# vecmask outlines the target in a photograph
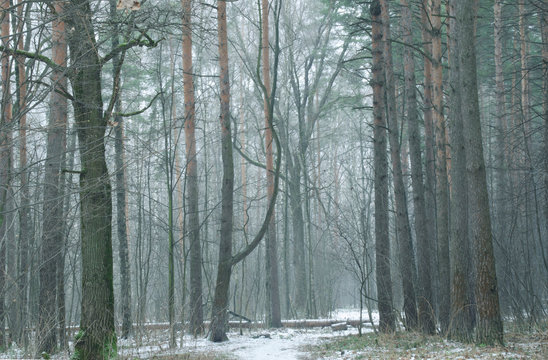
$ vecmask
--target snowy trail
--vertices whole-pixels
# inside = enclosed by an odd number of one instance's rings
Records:
[[[306,329],[308,330],[296,329],[271,329],[267,332],[241,335],[232,333],[229,342],[220,344],[209,344],[205,347],[214,352],[232,355],[239,360],[298,360],[306,358],[307,354],[305,347],[306,345],[317,344],[326,339],[336,336],[343,336],[358,333],[354,327],[347,330],[334,332],[329,328]],[[271,338],[266,338],[263,336],[256,338],[259,335],[263,335],[268,334]]]
[[[294,341],[287,339],[266,339],[262,338],[258,339],[251,344],[245,345],[235,350],[234,353],[239,359],[246,360],[254,360],[259,359],[268,360],[272,359],[297,360],[302,357],[303,353],[298,349],[302,344],[295,343]]]

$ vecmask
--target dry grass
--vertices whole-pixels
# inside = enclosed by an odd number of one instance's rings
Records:
[[[426,336],[417,333],[400,332],[393,334],[366,334],[361,337],[357,336],[350,336],[327,341],[321,344],[307,347],[306,351],[310,353],[308,359],[433,359],[548,359],[548,333],[506,334],[506,346],[486,346],[470,344],[464,344],[452,341],[448,341],[439,336]]]

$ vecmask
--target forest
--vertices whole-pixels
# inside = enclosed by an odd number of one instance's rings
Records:
[[[161,342],[177,359],[206,359],[219,357],[184,357],[192,341],[227,344],[243,334],[242,324],[261,329],[257,336],[270,339],[269,329],[300,327],[354,328],[354,334],[417,334],[484,346],[505,346],[514,332],[543,333],[546,355],[548,320],[548,3],[543,0],[74,0],[0,0],[1,104],[0,113],[0,358],[25,357],[87,359],[142,358],[124,349]],[[342,309],[354,309],[354,318],[336,318]]]

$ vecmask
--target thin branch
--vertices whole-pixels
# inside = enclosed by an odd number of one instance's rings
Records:
[[[156,99],[161,93],[157,93],[152,99],[148,105],[144,108],[130,113],[114,113],[115,116],[128,117],[138,115],[144,112],[150,108]]]

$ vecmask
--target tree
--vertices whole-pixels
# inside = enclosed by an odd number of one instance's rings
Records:
[[[472,305],[469,297],[470,291],[469,287],[470,248],[468,228],[468,204],[466,170],[465,142],[463,125],[459,60],[456,25],[454,14],[456,0],[450,0],[449,7],[450,24],[449,29],[450,80],[449,85],[450,112],[451,166],[451,201],[450,205],[451,215],[450,264],[451,262],[450,278],[451,290],[450,294],[451,318],[448,330],[448,336],[457,340],[466,341],[470,340],[473,332],[472,314]]]
[[[52,81],[55,90],[51,94],[47,146],[47,155],[45,167],[44,188],[44,213],[41,251],[39,313],[38,332],[40,341],[38,347],[38,352],[53,353],[57,347],[57,285],[57,270],[59,258],[63,256],[61,245],[64,241],[63,224],[63,171],[62,166],[64,153],[66,149],[67,101],[65,94],[67,90],[67,80],[63,70],[67,62],[67,48],[65,26],[63,19],[65,9],[61,0],[54,3],[57,16],[53,23],[52,31],[53,53],[53,62],[60,67],[53,70]]]
[[[379,0],[374,0],[370,6],[370,12],[372,24],[372,76],[370,84],[373,88],[374,147],[374,171],[375,175],[374,186],[375,212],[376,266],[378,307],[380,319],[379,326],[380,332],[392,332],[395,328],[395,320],[393,311],[390,266],[390,252],[388,206],[388,172],[386,134],[386,121],[384,115],[384,91],[383,46],[382,42],[383,36],[381,13],[381,5]]]
[[[392,59],[392,52],[390,28],[389,8],[387,0],[381,0],[381,5],[382,11],[381,16],[383,28],[383,39],[384,49],[383,53],[384,63],[386,102],[387,113],[386,115],[388,127],[393,176],[396,211],[396,223],[398,240],[400,267],[403,274],[409,274],[402,277],[403,287],[404,306],[405,318],[405,327],[411,330],[417,327],[417,313],[414,280],[416,278],[415,259],[411,238],[411,230],[410,230],[406,196],[401,163],[400,142],[397,114],[396,103],[395,83]]]
[[[0,211],[0,238],[3,239],[7,231],[6,212],[10,182],[11,156],[11,104],[10,75],[11,69],[9,55],[5,50],[9,45],[10,21],[9,11],[10,5],[9,0],[3,0],[0,2],[1,16],[1,27],[0,31],[3,47],[1,55],[1,63],[2,99],[0,105]],[[1,293],[0,298],[0,348],[5,347],[5,310],[4,303],[5,299],[6,277],[6,241],[0,241],[0,289]]]
[[[456,24],[458,33],[459,61],[464,127],[464,132],[466,155],[466,165],[468,186],[469,212],[476,270],[476,295],[478,319],[476,331],[476,342],[486,344],[503,343],[503,326],[500,312],[490,216],[489,202],[487,188],[485,164],[483,153],[478,95],[474,33],[477,11],[474,5],[475,0],[463,0],[456,3]]]
[[[415,227],[418,267],[417,279],[418,325],[421,331],[428,334],[435,333],[435,319],[432,307],[432,286],[430,270],[430,253],[429,238],[426,215],[424,183],[423,179],[421,145],[418,118],[416,92],[415,65],[412,46],[413,42],[412,36],[411,13],[407,0],[401,0],[403,37],[406,47],[404,51],[404,63],[405,83],[407,98],[407,120],[409,136],[409,143],[411,166],[411,173],[413,192],[413,202],[415,213]]]
[[[112,210],[111,187],[106,163],[104,138],[106,128],[114,107],[117,96],[115,88],[106,111],[103,110],[101,74],[103,65],[118,53],[122,56],[127,49],[137,45],[153,47],[158,44],[142,33],[135,39],[129,39],[101,58],[96,50],[97,46],[91,6],[88,0],[77,0],[66,4],[66,23],[73,30],[66,35],[70,52],[70,65],[73,69],[69,77],[73,91],[73,101],[75,125],[78,136],[81,166],[80,177],[81,250],[82,268],[82,313],[79,333],[74,350],[81,359],[101,359],[113,357],[116,353],[116,338],[114,320],[113,265],[112,250]],[[118,72],[114,77],[120,77]]]
[[[15,342],[26,347],[28,339],[24,332],[27,325],[28,313],[27,305],[28,301],[27,291],[29,282],[29,275],[27,270],[29,263],[29,253],[31,232],[30,221],[30,196],[27,166],[28,166],[27,151],[27,97],[28,93],[27,78],[25,68],[25,58],[22,56],[16,56],[16,100],[14,108],[14,117],[19,119],[19,145],[20,191],[19,228],[18,281],[17,304],[17,312],[15,324],[15,329],[11,329]],[[27,34],[23,37],[23,28],[28,17],[28,11],[31,5],[23,6],[23,1],[19,0],[17,11],[16,37],[18,50],[23,51],[26,47],[32,34]]]
[[[191,310],[190,330],[194,337],[203,332],[202,265],[202,259],[200,239],[200,228],[198,202],[198,176],[195,131],[195,103],[193,74],[192,51],[192,24],[191,20],[192,0],[183,0],[183,81],[184,85],[185,121],[184,126],[185,132],[186,152],[187,166],[186,164],[187,198],[187,212],[189,217],[190,257],[190,268],[191,290],[190,300]]]
[[[116,184],[116,204],[117,216],[116,221],[120,263],[121,299],[122,325],[122,338],[127,338],[132,331],[131,290],[131,279],[129,259],[129,229],[127,209],[126,180],[126,168],[124,150],[124,132],[123,117],[120,115],[122,111],[121,96],[121,85],[120,76],[113,76],[113,87],[116,98],[114,108],[115,113],[114,118],[115,144],[115,162],[116,168],[115,172]],[[116,15],[115,0],[110,0],[110,16],[113,22],[112,37],[112,52],[119,46],[119,25],[116,21]],[[113,58],[113,74],[120,74],[123,60],[118,53]]]
[[[448,152],[446,138],[446,129],[443,111],[443,87],[441,33],[441,0],[430,0],[429,17],[431,26],[432,48],[432,101],[433,119],[435,126],[435,140],[436,154],[435,159],[436,181],[436,211],[437,219],[436,223],[437,231],[438,266],[439,272],[439,320],[442,331],[446,331],[449,325],[450,306],[449,242],[449,201],[447,169]]]
[[[548,12],[546,8],[540,8],[541,16],[538,17],[541,24],[542,42],[543,43],[542,52],[543,63],[542,72],[544,81],[543,84],[543,100],[544,122],[544,154],[548,153]],[[545,156],[544,161],[544,166],[545,202],[545,220],[546,234],[548,234],[548,156]]]
[[[221,105],[220,112],[221,138],[223,173],[222,177],[221,224],[217,276],[212,310],[211,331],[210,339],[215,342],[219,342],[227,340],[225,329],[227,318],[228,293],[232,267],[232,242],[233,208],[234,170],[232,148],[230,109],[230,89],[228,61],[228,45],[226,11],[226,1],[217,1],[218,46],[219,50],[220,82],[220,101]]]
[[[116,337],[114,325],[114,307],[111,220],[112,212],[111,189],[105,157],[104,136],[108,120],[103,111],[101,75],[102,62],[95,50],[97,46],[90,4],[87,0],[78,0],[66,5],[66,22],[74,30],[67,34],[67,38],[70,51],[70,64],[75,69],[70,78],[73,90],[75,124],[80,147],[81,171],[80,178],[81,222],[82,296],[82,315],[79,335],[75,345],[75,350],[81,359],[100,359],[113,357],[116,352]]]
[[[268,201],[272,201],[274,190],[274,166],[273,159],[272,116],[269,107],[271,101],[270,66],[269,52],[270,47],[269,38],[269,0],[262,0],[261,7],[262,12],[261,16],[262,24],[261,32],[262,34],[261,43],[262,65],[262,74],[264,90],[265,137],[266,153],[266,166]],[[265,263],[266,267],[267,285],[267,298],[269,302],[268,313],[268,325],[272,327],[282,327],[281,320],[280,303],[278,274],[277,243],[275,209],[269,221],[266,242],[266,259]]]
[[[432,29],[430,15],[430,0],[422,0],[421,13],[423,53],[424,74],[423,89],[424,106],[423,104],[425,155],[425,203],[427,215],[426,219],[428,242],[431,249],[436,249],[431,254],[430,267],[439,270],[437,265],[436,219],[435,184],[436,186],[434,147],[433,114],[433,87],[432,70],[433,66],[432,59]],[[432,272],[433,296],[433,309],[437,309],[439,286],[439,276],[438,271]]]
[[[269,222],[273,212],[278,190],[281,155],[280,144],[271,121],[270,128],[278,152],[276,160],[274,178],[274,191],[261,226],[254,239],[236,254],[232,255],[233,198],[234,178],[234,168],[232,150],[232,142],[230,108],[230,89],[228,59],[228,44],[226,14],[226,1],[218,1],[217,12],[219,61],[220,73],[220,116],[222,165],[223,169],[221,195],[221,226],[219,248],[219,255],[210,329],[210,340],[214,342],[227,341],[226,331],[228,304],[228,293],[233,266],[247,257],[259,244],[267,231]],[[272,117],[276,92],[279,43],[279,36],[276,32],[274,64],[273,70],[274,78],[272,82],[271,97],[268,102],[269,113]],[[275,13],[276,23],[276,29],[278,29],[281,1],[278,0]],[[259,85],[264,95],[266,89],[262,81]]]

